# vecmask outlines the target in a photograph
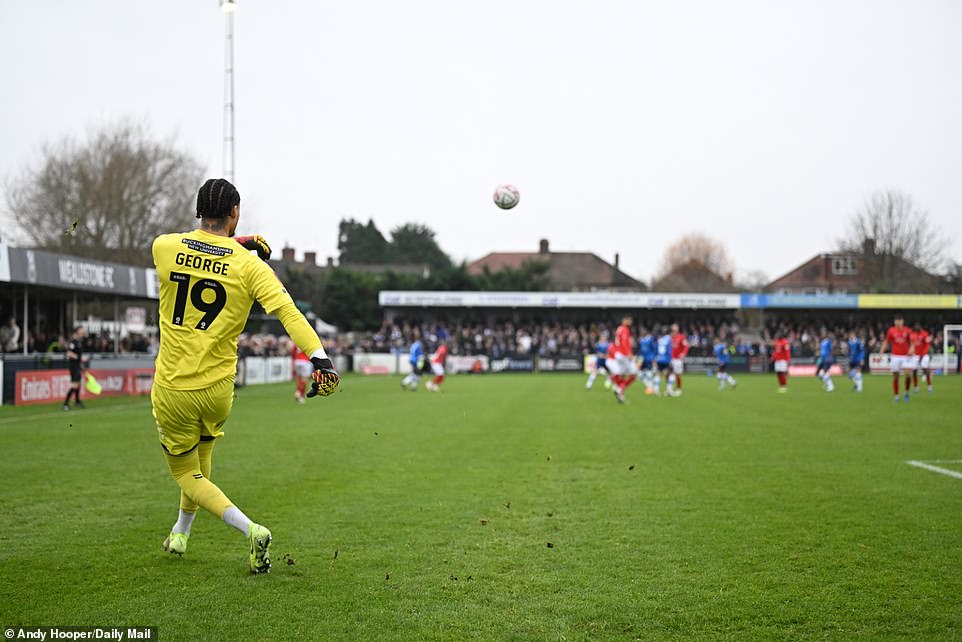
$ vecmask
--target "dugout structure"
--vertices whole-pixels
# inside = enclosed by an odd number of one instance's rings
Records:
[[[52,351],[60,336],[69,337],[75,325],[85,325],[92,333],[110,332],[112,340],[106,351],[97,354],[98,360],[111,359],[110,367],[154,367],[150,355],[120,355],[121,333],[145,334],[156,331],[158,288],[156,271],[150,268],[125,265],[97,259],[84,258],[37,249],[13,247],[0,243],[0,325],[5,325],[13,317],[21,331],[16,351],[2,354],[2,398],[8,403],[13,397],[16,371],[65,368],[63,353]]]

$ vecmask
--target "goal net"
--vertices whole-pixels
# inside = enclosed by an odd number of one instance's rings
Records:
[[[959,336],[962,334],[962,324],[946,324],[943,328],[942,374],[957,373],[958,359],[962,358],[959,352],[958,348],[962,343],[962,337]],[[954,344],[955,348],[955,352],[950,354],[950,347],[953,336],[956,340]]]

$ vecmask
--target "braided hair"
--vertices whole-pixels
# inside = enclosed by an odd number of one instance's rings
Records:
[[[240,196],[235,187],[225,179],[208,179],[198,191],[196,213],[196,218],[205,218],[226,219],[234,207],[240,203]]]

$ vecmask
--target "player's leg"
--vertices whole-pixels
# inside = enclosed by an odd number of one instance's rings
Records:
[[[787,383],[788,365],[787,361],[782,360],[774,361],[774,370],[776,374],[779,385],[778,390],[779,393],[783,393],[787,392]]]
[[[242,511],[231,502],[223,511],[220,517],[226,524],[235,528],[247,537],[250,550],[250,572],[255,573],[269,572],[271,565],[269,548],[272,541],[272,535],[267,528],[250,520]],[[222,427],[226,422],[231,412],[233,401],[232,382],[227,379],[205,390],[202,408],[206,411],[202,416],[202,444],[206,436],[219,437],[223,435]],[[208,509],[195,495],[194,500],[201,506]],[[217,488],[209,479],[205,478],[206,483]],[[208,464],[208,474],[210,469]]]
[[[823,379],[825,386],[826,391],[830,392],[834,390],[834,383],[831,377],[831,370],[832,362],[828,361],[825,365],[824,370],[824,374]]]
[[[198,506],[203,508],[222,519],[224,512],[232,504],[223,492],[206,477],[201,470],[199,448],[199,444],[189,451],[175,455],[165,451],[165,459],[171,473],[181,490],[181,511],[195,513]]]
[[[270,567],[269,547],[271,542],[270,532],[264,527],[254,523],[227,498],[226,494],[205,475],[210,473],[213,439],[223,434],[221,428],[229,416],[233,400],[233,380],[228,378],[204,390],[194,391],[174,391],[165,389],[155,384],[151,393],[154,415],[167,464],[172,476],[187,499],[186,509],[196,505],[215,515],[247,536],[251,547],[251,572],[267,572]]]
[[[296,401],[299,403],[305,403],[306,390],[307,386],[307,379],[299,373],[296,377],[296,387],[294,396]]]
[[[172,527],[168,538],[164,541],[163,549],[174,554],[183,555],[186,551],[191,528],[199,506],[182,489],[177,521]],[[197,447],[199,467],[202,475],[208,479],[211,479],[211,472],[212,452],[214,444],[214,438],[210,436],[202,436],[200,442]]]
[[[230,501],[220,488],[201,474],[198,449],[194,448],[190,452],[175,456],[165,452],[165,458],[172,476],[184,494],[201,507],[218,517],[228,525],[234,527],[248,537],[251,547],[250,570],[255,573],[266,572],[270,569],[269,547],[271,543],[271,535],[268,529],[255,523]]]
[[[728,372],[727,367],[727,363],[724,370],[724,375],[726,383],[733,389],[737,386],[737,383],[733,376]]]
[[[899,391],[900,393],[899,385],[899,381],[902,374],[903,364],[902,356],[890,355],[890,369],[892,376],[892,385],[894,396],[894,401],[897,402],[900,400]]]
[[[74,391],[73,383],[72,382],[68,388],[66,396],[63,403],[63,407],[65,411],[70,410],[70,402],[73,395]]]
[[[642,365],[641,377],[645,387],[645,394],[651,394],[653,390],[653,378],[654,371],[651,363],[645,360]]]
[[[76,399],[75,405],[79,403],[79,373],[76,374],[72,372],[71,375],[71,382],[64,401],[64,410],[69,410],[70,401],[72,397]]]
[[[637,379],[637,368],[634,361],[630,356],[623,355],[620,359],[622,378],[622,393]]]
[[[444,369],[441,364],[432,362],[431,366],[432,374],[434,375],[432,380],[428,382],[430,384],[429,389],[434,392],[440,392],[440,386],[444,379]]]
[[[617,357],[606,359],[605,363],[608,374],[608,379],[612,385],[611,389],[615,397],[619,403],[624,403],[624,394],[623,396],[624,381],[621,363]]]
[[[932,392],[931,383],[931,376],[929,355],[922,355],[917,357],[916,358],[916,367],[920,373],[920,378],[925,382],[928,392]],[[916,386],[916,392],[918,392],[918,386]]]

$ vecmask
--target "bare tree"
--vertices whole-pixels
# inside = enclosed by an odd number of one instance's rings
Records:
[[[690,234],[681,238],[666,249],[662,262],[660,275],[664,276],[676,269],[694,260],[700,263],[717,275],[727,279],[733,270],[733,263],[729,257],[726,249],[721,243],[701,234]]]
[[[764,271],[756,269],[739,274],[736,278],[736,284],[739,289],[748,292],[761,292],[771,280]]]
[[[861,255],[863,259],[865,285],[875,291],[903,291],[924,289],[930,286],[932,281],[930,275],[940,270],[945,264],[945,252],[949,243],[930,222],[927,212],[916,207],[911,196],[894,189],[874,192],[849,220],[847,235],[838,241],[839,250]]]
[[[870,254],[893,257],[907,261],[917,267],[931,272],[940,269],[944,263],[944,253],[948,245],[947,240],[939,235],[938,230],[931,224],[927,212],[917,208],[910,196],[894,189],[874,192],[850,219],[847,234],[839,243],[841,249],[852,252],[862,252],[868,250]]]
[[[87,141],[80,143],[68,138],[43,147],[39,166],[26,168],[18,178],[9,182],[7,192],[8,215],[18,238],[33,246],[78,255],[137,265],[149,265],[151,261],[149,247],[157,235],[186,227],[192,220],[193,202],[204,171],[200,163],[187,153],[176,148],[174,140],[154,141],[145,125],[122,122],[91,133]]]

